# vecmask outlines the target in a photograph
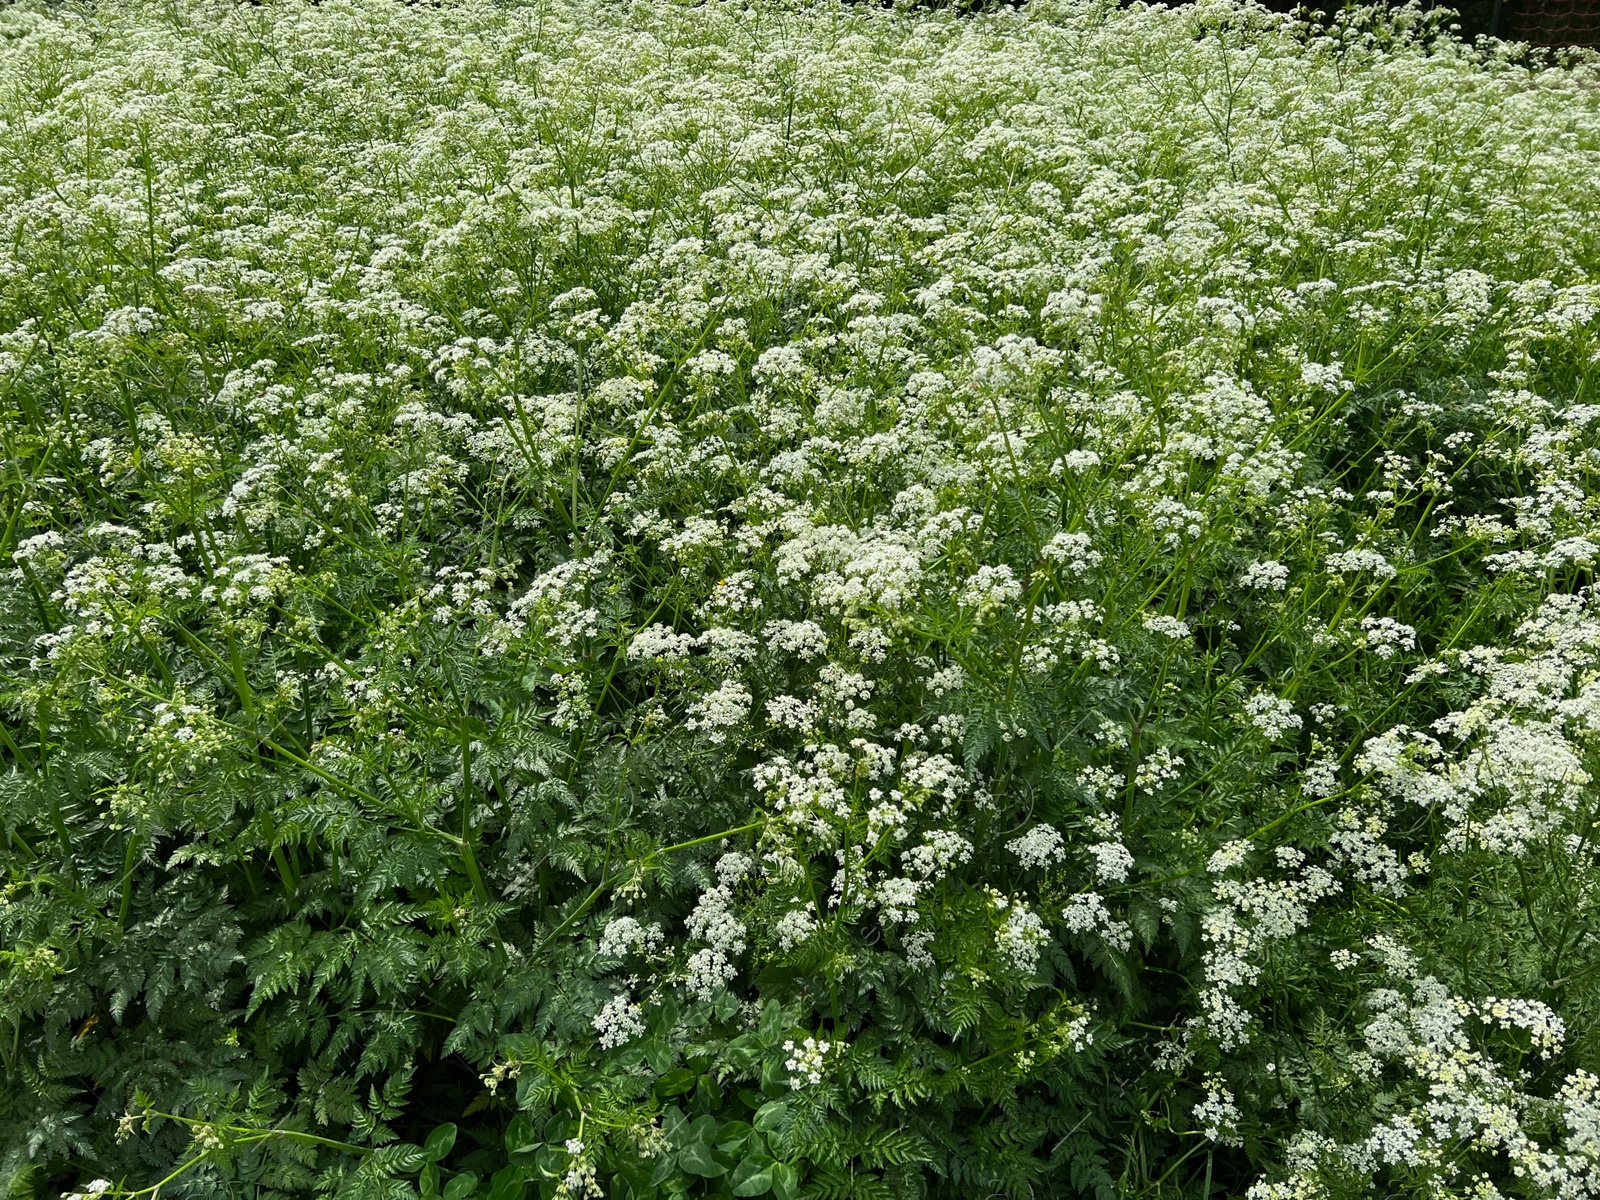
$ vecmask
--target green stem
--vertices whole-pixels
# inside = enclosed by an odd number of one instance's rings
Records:
[[[553,929],[541,939],[538,949],[542,950],[590,909],[597,900],[628,873],[634,864],[628,865],[600,882],[577,907]],[[647,864],[660,856],[753,831],[762,827],[767,819],[763,818],[754,822],[738,827],[655,850],[635,862],[640,865]]]
[[[471,818],[473,795],[470,731],[464,722],[460,730],[461,745],[461,767],[463,776],[460,853],[464,867],[472,884],[475,895],[481,905],[487,906],[490,901],[489,894],[479,871],[473,847],[474,837]]]

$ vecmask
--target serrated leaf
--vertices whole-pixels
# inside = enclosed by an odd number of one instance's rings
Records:
[[[396,1143],[381,1148],[374,1156],[380,1158],[384,1167],[400,1174],[408,1174],[420,1171],[428,1162],[421,1147],[411,1143]]]

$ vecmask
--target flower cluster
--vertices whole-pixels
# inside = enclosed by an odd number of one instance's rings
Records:
[[[823,1080],[829,1056],[835,1048],[829,1040],[808,1036],[798,1043],[792,1040],[786,1040],[782,1048],[788,1055],[784,1067],[792,1075],[790,1086],[795,1089],[819,1085]]]
[[[1600,1194],[1600,826],[1600,502],[1600,247],[1594,217],[1600,74],[1595,62],[1459,40],[1442,8],[1283,15],[1242,0],[1159,6],[1035,0],[1021,6],[545,0],[24,3],[0,7],[0,1023],[1,1190],[360,1196],[928,1195],[1563,1196]]]

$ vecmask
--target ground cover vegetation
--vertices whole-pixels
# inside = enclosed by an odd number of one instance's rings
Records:
[[[8,1196],[674,1197],[1579,1197],[1600,1194],[1599,600],[1593,590],[1600,460],[1600,68],[1539,66],[1452,40],[1438,15],[1352,11],[1321,25],[1211,0],[1175,11],[1044,1],[973,17],[819,5],[668,3],[129,2],[0,11],[0,689],[0,1188]]]

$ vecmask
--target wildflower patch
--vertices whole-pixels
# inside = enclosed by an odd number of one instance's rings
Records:
[[[1600,72],[1591,60],[1546,67],[1452,39],[1443,13],[1352,11],[1312,24],[1228,0],[1165,8],[1047,0],[979,15],[781,2],[144,0],[77,6],[25,0],[0,13],[0,1194],[19,1196],[655,1200],[671,1197],[1573,1197],[1600,1194],[1600,893],[1596,865],[1600,739],[1600,419]]]

